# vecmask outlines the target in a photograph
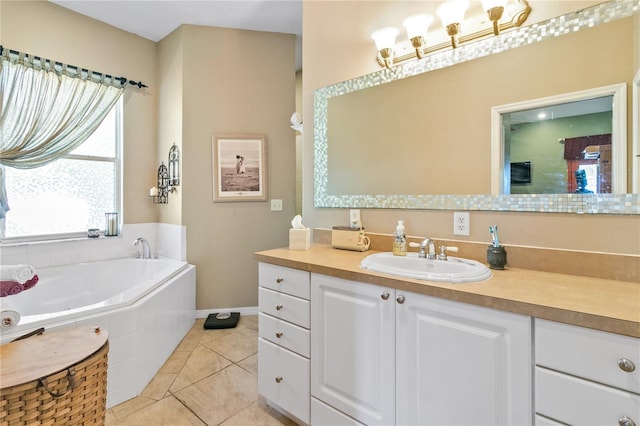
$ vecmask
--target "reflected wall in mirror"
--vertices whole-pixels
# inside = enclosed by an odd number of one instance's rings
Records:
[[[604,213],[609,212],[636,213],[640,210],[637,196],[598,195],[554,194],[492,195],[491,107],[624,82],[630,84],[633,78],[633,14],[637,12],[637,2],[622,0],[604,3],[589,9],[460,47],[454,51],[443,52],[396,68],[392,71],[385,70],[316,90],[314,102],[314,205],[318,207],[404,208],[580,212]],[[349,104],[346,98],[359,98],[360,104]],[[342,133],[339,123],[346,124],[346,133]]]
[[[492,194],[626,193],[627,113],[626,83],[500,106],[492,108]]]

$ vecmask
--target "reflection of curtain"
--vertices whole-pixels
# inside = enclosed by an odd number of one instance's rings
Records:
[[[120,82],[110,77],[95,78],[91,71],[82,76],[75,75],[75,71],[55,67],[52,63],[21,55],[17,57],[3,57],[0,66],[0,166],[28,169],[45,165],[62,157],[80,145],[92,134],[115,104],[123,92]],[[5,214],[9,209],[5,193],[4,173],[0,173],[0,220],[4,218]]]
[[[566,138],[564,142],[564,160],[580,160],[585,158],[583,152],[587,146],[594,145],[611,145],[611,134],[605,134],[601,135],[596,135],[572,138]]]

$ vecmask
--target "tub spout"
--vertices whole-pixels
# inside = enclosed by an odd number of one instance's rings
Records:
[[[142,256],[143,259],[150,259],[151,257],[150,252],[150,248],[149,244],[147,240],[141,237],[140,237],[135,240],[134,239],[133,245],[136,246],[140,243],[142,244],[143,251]]]

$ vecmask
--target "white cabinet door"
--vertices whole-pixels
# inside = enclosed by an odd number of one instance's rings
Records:
[[[397,344],[396,397],[396,424],[432,425],[532,424],[531,365],[531,321],[529,317],[396,290],[397,298],[405,296],[404,303],[396,305],[396,340]]]
[[[374,285],[355,282],[317,274],[311,274],[311,361],[312,365],[311,390],[312,395],[366,425],[391,425],[395,420],[395,307],[394,290]]]

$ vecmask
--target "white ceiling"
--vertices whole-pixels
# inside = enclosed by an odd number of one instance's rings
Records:
[[[126,0],[48,0],[55,4],[156,42],[161,40],[181,25],[186,24],[292,34],[297,35],[297,69],[301,69],[300,58],[302,27],[302,0]]]

